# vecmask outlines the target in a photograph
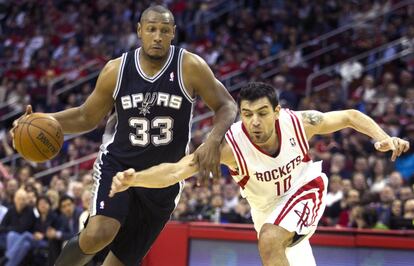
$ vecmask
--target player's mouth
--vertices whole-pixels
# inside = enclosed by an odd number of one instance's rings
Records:
[[[253,131],[252,134],[257,138],[259,138],[262,134],[262,132],[260,131]]]

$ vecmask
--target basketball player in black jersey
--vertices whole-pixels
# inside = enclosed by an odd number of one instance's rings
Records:
[[[175,25],[172,13],[162,6],[152,6],[144,11],[138,24],[137,33],[142,42],[142,47],[124,54],[119,58],[109,61],[99,75],[94,91],[81,106],[52,114],[61,124],[65,133],[77,133],[92,130],[111,111],[100,152],[94,166],[94,177],[95,181],[89,221],[84,230],[77,236],[69,240],[56,262],[58,266],[68,266],[85,265],[98,252],[111,243],[110,251],[103,265],[138,265],[169,219],[181,192],[182,184],[178,183],[164,189],[132,188],[112,198],[108,197],[113,176],[118,172],[131,168],[138,171],[165,162],[176,162],[186,154],[190,138],[192,110],[196,95],[200,96],[203,100],[215,113],[214,126],[205,144],[196,151],[194,163],[200,167],[202,176],[207,176],[210,172],[219,176],[219,146],[225,133],[235,119],[237,109],[234,101],[222,84],[216,79],[205,61],[196,55],[171,45],[175,32]],[[32,113],[29,105],[25,114]]]

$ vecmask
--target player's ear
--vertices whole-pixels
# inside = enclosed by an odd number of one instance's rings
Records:
[[[175,24],[173,27],[173,38],[171,39],[174,39],[175,38],[176,26]]]
[[[280,118],[279,117],[280,112],[281,108],[281,106],[279,105],[277,105],[274,110],[275,112],[276,119]]]
[[[137,25],[137,32],[138,38],[142,39],[141,38],[141,33],[142,27],[140,22],[138,22]]]
[[[279,105],[277,105],[274,110],[276,113],[279,113],[281,109],[281,106]]]

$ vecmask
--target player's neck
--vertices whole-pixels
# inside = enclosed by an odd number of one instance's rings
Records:
[[[169,57],[168,53],[165,57],[158,60],[150,57],[143,52],[141,50],[139,53],[139,63],[142,69],[142,71],[149,76],[152,76],[159,72],[160,70],[165,64]]]
[[[273,133],[269,139],[265,142],[261,144],[258,145],[259,147],[267,153],[271,155],[275,155],[278,150],[280,145],[278,139],[277,134],[278,133],[274,132]]]

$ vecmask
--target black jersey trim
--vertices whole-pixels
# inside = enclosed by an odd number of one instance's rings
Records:
[[[169,52],[169,56],[164,65],[160,70],[160,71],[153,76],[151,77],[145,74],[145,73],[141,68],[139,60],[139,52],[141,49],[141,47],[135,50],[134,58],[137,71],[142,78],[147,81],[153,83],[160,77],[161,77],[168,67],[173,59],[175,50],[173,45],[171,45],[170,48]]]
[[[127,53],[123,53],[122,57],[121,58],[121,63],[118,72],[117,80],[113,94],[113,99],[117,99],[116,98],[119,92],[121,86],[124,69],[127,55]]]
[[[178,78],[179,86],[182,92],[187,99],[190,103],[194,103],[195,102],[195,98],[191,97],[191,96],[186,89],[184,84],[183,77],[183,65],[182,61],[184,56],[185,49],[183,49],[181,48],[179,52],[178,63],[177,72],[178,70]]]

